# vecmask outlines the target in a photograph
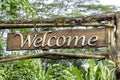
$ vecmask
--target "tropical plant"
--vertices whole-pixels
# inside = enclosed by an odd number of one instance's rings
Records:
[[[43,60],[39,59],[33,60],[35,59],[30,59],[28,60],[22,60],[14,61],[6,63],[0,63],[0,80],[62,80],[60,79],[65,80],[115,80],[114,72],[115,70],[115,66],[113,62],[112,61],[104,60],[106,61],[88,60],[62,60]],[[110,12],[115,10],[117,8],[113,6],[105,6],[100,4],[99,1],[100,0],[51,0],[51,2],[46,2],[50,0],[0,0],[0,20],[12,20],[23,19],[38,18],[42,19],[43,18],[54,18],[67,17],[71,17],[82,16],[88,14],[93,14],[105,12]],[[33,28],[35,29],[21,29],[1,30],[0,33],[0,53],[5,56],[8,55],[5,53],[9,53],[9,54],[13,52],[6,52],[4,46],[5,46],[5,42],[4,42],[6,38],[4,38],[4,33],[11,32],[17,32],[15,31],[24,32],[28,32],[36,30],[40,31],[41,30],[49,30],[52,28],[46,28],[46,27],[42,29]],[[107,49],[70,49],[72,50],[65,49],[64,52],[81,53],[93,52],[98,51],[104,51]],[[17,54],[29,54],[26,52],[36,52],[34,51],[20,51],[22,52],[17,52]],[[58,51],[63,52],[63,50],[55,50]],[[47,66],[47,68],[43,65],[46,64]]]

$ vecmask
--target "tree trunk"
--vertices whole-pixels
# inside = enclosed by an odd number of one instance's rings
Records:
[[[118,68],[115,70],[116,80],[120,80],[120,68]]]

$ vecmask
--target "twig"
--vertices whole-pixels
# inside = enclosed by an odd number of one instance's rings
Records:
[[[108,58],[108,57],[110,53],[95,53],[97,54],[88,53],[90,54],[86,53],[88,54],[74,53],[66,53],[52,52],[42,52],[44,53],[36,54],[32,54],[24,55],[10,56],[2,57],[0,58],[0,62],[7,62],[17,60],[28,59],[39,58],[54,59],[88,59],[92,58],[97,59],[101,59]]]

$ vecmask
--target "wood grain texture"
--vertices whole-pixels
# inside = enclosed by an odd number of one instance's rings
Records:
[[[74,54],[76,53],[68,53],[54,52],[42,52],[44,53],[35,54],[31,53],[33,54],[21,55],[13,56],[9,56],[1,57],[0,59],[0,63],[8,62],[18,60],[31,59],[35,59],[39,58],[48,59],[58,60],[63,59],[102,59],[100,60],[107,58],[109,58],[109,54],[111,53],[83,53],[85,54],[79,53]]]
[[[116,13],[102,13],[104,14],[100,14],[88,16],[71,17],[56,18],[54,20],[53,18],[43,19],[39,18],[35,19],[29,19],[13,20],[0,20],[0,29],[10,29],[14,28],[12,29],[17,28],[32,28],[36,27],[34,28],[39,27],[70,27],[79,26],[77,27],[84,26],[91,26],[89,25],[96,27],[100,25],[104,25],[102,24],[96,24],[98,25],[94,24],[89,24],[85,25],[87,24],[84,25],[84,23],[96,22],[100,23],[102,21],[106,21],[113,20],[115,17]],[[110,25],[106,25],[104,26],[108,26]]]
[[[52,47],[48,46],[47,45],[43,47],[42,45],[41,47],[42,43],[41,41],[40,45],[39,43],[40,47],[34,47],[33,44],[29,47],[28,46],[28,40],[22,48],[21,45],[21,40],[20,36],[16,36],[15,37],[16,33],[10,33],[8,34],[7,45],[7,50],[26,50],[41,49],[59,49],[70,48],[68,49],[75,48],[91,48],[106,47],[107,45],[107,39],[106,41],[107,34],[106,36],[107,32],[106,29],[91,29],[87,30],[83,29],[84,30],[78,29],[79,30],[75,29],[73,31],[73,29],[71,30],[63,30],[53,31],[50,33],[46,35],[45,44],[46,44],[48,40],[49,40],[51,36],[57,36],[57,38],[61,36],[66,36],[64,37],[71,36],[71,37],[78,36],[85,36],[86,40],[85,38],[85,43],[87,43],[87,41],[88,41],[90,37],[95,35],[98,36],[99,40],[98,38],[98,41],[95,42],[96,45],[95,46],[91,46],[87,45],[83,46],[81,45],[82,43],[82,39],[78,41],[78,42],[77,46],[74,45],[75,41],[76,40],[72,40],[70,45],[68,46],[67,47],[68,39],[66,38],[65,44],[64,44],[61,46],[59,46],[54,45],[56,43],[56,40],[55,39],[51,39],[51,43],[53,45]],[[32,32],[28,33],[22,33],[22,34],[25,40],[27,38],[25,37],[29,34],[31,37],[30,36],[31,40],[32,40],[32,39],[34,35],[34,34],[38,34],[39,37],[43,37],[45,33],[46,32]],[[62,44],[62,39],[61,40],[60,38],[59,43]]]

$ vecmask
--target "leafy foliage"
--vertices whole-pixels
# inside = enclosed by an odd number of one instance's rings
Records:
[[[16,61],[5,63],[0,63],[0,79],[3,80],[62,80],[60,79],[65,80],[115,80],[114,73],[115,69],[114,67],[116,66],[112,66],[115,64],[111,61],[106,61],[109,65],[100,66],[101,62],[99,64],[95,65],[93,64],[94,60],[89,60],[89,65],[88,63],[89,67],[88,68],[86,67],[81,67],[81,70],[80,70],[76,67],[72,65],[73,66],[67,67],[63,66],[59,64],[56,64],[49,66],[47,70],[44,69],[44,67],[42,67],[42,64],[40,59],[34,60],[31,59],[27,60]]]
[[[30,4],[29,0],[1,0],[0,3],[1,17],[1,19],[11,19],[9,20],[13,19],[17,19],[21,17],[20,16],[26,13],[26,18],[27,16],[28,18],[27,14],[28,15],[30,16],[31,14],[33,18],[35,14],[34,15],[34,11],[36,8],[34,6],[30,5]]]
[[[34,60],[30,59],[28,60],[15,61],[6,63],[0,63],[0,80],[115,80],[114,72],[115,70],[115,66],[113,62],[108,60],[99,62],[96,60],[71,60],[63,60],[59,61],[51,60],[47,60],[47,62],[43,61],[39,59]],[[0,11],[1,9],[0,16],[0,20],[12,20],[19,19],[42,18],[54,18],[67,17],[71,17],[82,16],[88,14],[92,14],[106,12],[110,12],[116,10],[116,7],[112,6],[105,6],[99,3],[99,0],[51,0],[51,2],[47,2],[50,0],[0,0]],[[89,52],[93,52],[101,50],[101,51],[105,51],[105,49],[78,49],[70,50],[66,49],[65,52],[80,53]],[[0,53],[4,53],[4,47],[5,45],[3,35],[4,37],[3,33],[1,33],[0,42]],[[18,31],[21,32],[25,32],[34,31],[34,29],[11,29],[12,30],[8,30],[8,32],[14,32]],[[53,30],[53,28],[48,28],[44,27],[46,28],[38,29],[34,28],[39,31],[42,30],[46,31],[47,30]],[[47,68],[43,65],[46,64],[47,64]],[[0,32],[7,32],[4,30]],[[58,51],[62,52],[62,50],[58,50]],[[18,54],[21,53],[23,52],[18,52]],[[110,65],[105,65],[108,64]]]

